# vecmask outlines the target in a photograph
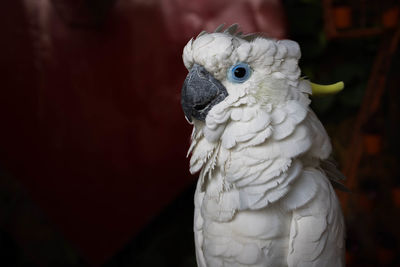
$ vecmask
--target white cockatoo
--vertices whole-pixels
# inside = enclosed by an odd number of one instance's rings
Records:
[[[238,26],[234,25],[225,30],[220,27],[213,33],[202,32],[197,38],[189,41],[183,52],[183,61],[189,72],[183,86],[181,102],[187,120],[194,125],[189,152],[191,174],[200,171],[195,197],[194,231],[197,262],[199,267],[238,266],[312,266],[318,267],[344,266],[344,220],[339,203],[329,178],[337,180],[341,174],[328,159],[331,153],[330,141],[321,123],[309,107],[312,85],[308,80],[301,78],[298,64],[300,49],[296,42],[288,40],[279,41],[258,36],[235,33]]]

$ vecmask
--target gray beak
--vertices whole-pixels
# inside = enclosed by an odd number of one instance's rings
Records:
[[[189,122],[192,122],[192,118],[199,119],[197,120],[205,121],[206,116],[213,106],[225,99],[228,94],[226,88],[206,70],[202,65],[194,64],[185,80],[182,88],[181,103],[185,116]]]

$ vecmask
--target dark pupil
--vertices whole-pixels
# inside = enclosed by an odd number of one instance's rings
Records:
[[[234,73],[235,77],[239,78],[243,78],[246,74],[246,72],[245,68],[241,67],[237,68],[234,71]]]

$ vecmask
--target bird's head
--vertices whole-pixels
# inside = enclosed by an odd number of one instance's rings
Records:
[[[217,141],[229,122],[254,118],[259,110],[269,111],[292,100],[296,101],[306,109],[310,102],[308,95],[312,93],[310,82],[299,77],[301,73],[298,63],[301,56],[300,47],[296,42],[289,40],[278,40],[270,39],[256,35],[245,35],[236,32],[238,25],[233,25],[224,31],[220,28],[212,33],[202,32],[196,39],[191,39],[185,47],[183,53],[183,61],[189,72],[184,82],[182,90],[181,104],[187,120],[198,128],[204,129],[204,136],[211,142]]]

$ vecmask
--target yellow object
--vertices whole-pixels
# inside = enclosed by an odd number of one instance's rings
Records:
[[[314,83],[310,82],[311,84],[312,91],[313,95],[321,95],[334,94],[340,91],[344,88],[344,83],[341,81],[334,84],[328,85],[321,85]]]

